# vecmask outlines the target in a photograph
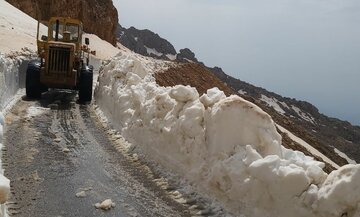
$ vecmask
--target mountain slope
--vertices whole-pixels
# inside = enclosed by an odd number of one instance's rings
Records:
[[[186,74],[182,67],[178,67],[176,70],[172,69],[164,74],[156,75],[158,83],[165,86],[170,86],[174,84],[190,84],[195,87],[201,92],[204,90],[204,85],[208,88],[212,85],[216,86],[223,90],[224,82],[227,86],[225,92],[239,95],[259,106],[273,117],[276,122],[307,142],[334,161],[339,165],[343,165],[349,163],[344,158],[340,157],[336,150],[340,150],[353,160],[360,162],[360,127],[353,126],[348,122],[328,117],[320,113],[316,107],[307,102],[281,96],[227,75],[221,68],[217,67],[212,68],[206,67],[209,71],[223,82],[208,82],[209,75],[204,76],[200,75],[192,78],[192,83],[185,77],[195,73],[200,66],[191,65],[188,69],[191,73]],[[128,40],[132,40],[133,44],[129,47],[125,42],[124,45],[135,52],[141,53],[136,49],[144,45],[142,42],[152,38],[167,42],[169,47],[173,47],[170,43],[156,34],[148,30],[141,30],[131,27],[131,31],[127,31],[126,28],[121,27],[121,31],[118,35],[119,42],[123,43],[125,38]],[[180,62],[197,63],[204,67],[204,64],[196,59],[195,55],[190,49],[182,49],[176,56],[176,61]],[[169,60],[165,55],[155,55],[145,51],[140,54],[153,57],[160,59]],[[161,47],[152,47],[150,48],[160,53]],[[143,35],[139,34],[131,34],[128,32],[143,32],[148,33]],[[202,81],[204,84],[198,84]],[[302,147],[297,148],[302,150]]]

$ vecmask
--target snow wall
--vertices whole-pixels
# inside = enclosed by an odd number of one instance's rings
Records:
[[[200,190],[217,199],[230,211],[237,215],[241,214],[250,217],[356,217],[360,216],[360,165],[347,165],[327,175],[322,169],[325,165],[300,152],[287,149],[281,145],[281,138],[270,116],[255,105],[237,96],[227,97],[215,87],[200,97],[196,89],[189,86],[161,87],[156,84],[153,73],[167,67],[170,63],[150,59],[128,52],[122,52],[109,61],[105,62],[100,72],[99,81],[95,90],[96,103],[114,127],[121,132],[124,137],[135,145],[139,146],[142,151],[168,169],[181,175],[198,186]]]
[[[20,55],[16,53],[5,56],[5,55],[0,53],[0,158],[2,155],[1,151],[3,147],[3,133],[5,125],[4,115],[5,109],[14,99],[14,97],[20,88],[23,88],[25,83],[25,76],[27,65],[30,59],[33,54],[29,51],[23,50],[22,54]],[[2,167],[1,158],[0,160],[0,217],[8,216],[7,215],[5,203],[7,201],[10,190],[10,180],[3,176],[4,172]]]

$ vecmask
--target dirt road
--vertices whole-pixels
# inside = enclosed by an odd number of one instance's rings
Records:
[[[11,180],[11,196],[9,205],[9,213],[13,216],[36,217],[68,217],[79,216],[86,217],[117,216],[190,216],[190,212],[185,205],[174,201],[169,195],[167,191],[157,185],[154,181],[157,177],[153,174],[149,174],[148,168],[135,160],[131,160],[117,151],[111,133],[106,129],[102,127],[90,105],[82,105],[75,102],[76,94],[72,92],[58,92],[54,91],[46,93],[41,101],[20,100],[6,117],[7,124],[5,134],[5,149],[3,155],[6,176]],[[106,211],[95,209],[94,204],[109,198],[117,205],[113,209]],[[81,192],[83,197],[77,197],[76,194]]]

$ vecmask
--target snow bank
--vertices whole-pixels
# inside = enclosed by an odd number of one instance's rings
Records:
[[[4,205],[4,204],[7,200],[10,192],[10,180],[6,178],[3,174],[1,158],[0,160],[0,216],[7,216],[6,212],[6,208]],[[3,143],[2,145],[3,139],[3,129],[5,121],[2,112],[0,112],[0,156],[2,155],[1,151],[3,147]]]
[[[6,55],[5,55],[0,52],[0,111],[12,100],[14,95],[16,94],[19,89],[24,87],[25,83],[25,77],[27,65],[30,59],[34,58],[34,53],[27,49],[21,49],[23,51]]]
[[[167,67],[168,63],[150,59],[126,52],[122,52],[109,61],[103,63],[95,93],[95,99],[101,110],[126,139],[139,146],[143,152],[169,169],[180,174],[197,185],[203,191],[221,201],[224,206],[236,214],[243,214],[249,217],[339,217],[346,213],[348,217],[359,216],[360,206],[360,165],[348,165],[328,175],[322,170],[324,163],[316,161],[300,152],[287,149],[281,145],[281,138],[271,117],[255,105],[237,96],[227,97],[215,87],[200,97],[195,88],[188,86],[160,87],[156,84],[152,73]]]

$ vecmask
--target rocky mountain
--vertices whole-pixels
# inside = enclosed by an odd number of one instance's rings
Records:
[[[111,0],[47,0],[6,0],[11,4],[36,19],[46,20],[53,16],[66,16],[81,19],[84,25],[84,31],[88,33],[92,33],[97,35],[101,38],[115,45],[116,41],[115,33],[118,25],[118,13]]]
[[[255,86],[241,80],[228,75],[219,67],[210,68],[198,61],[194,53],[188,48],[182,49],[177,54],[171,43],[149,30],[138,30],[133,27],[127,29],[121,27],[117,35],[120,43],[132,50],[143,55],[168,60],[174,60],[185,64],[175,71],[167,72],[157,76],[158,83],[163,86],[180,84],[191,85],[197,88],[201,93],[211,86],[216,86],[223,90],[227,94],[237,94],[254,103],[270,114],[278,125],[284,127],[311,145],[330,158],[339,165],[343,165],[348,163],[343,156],[343,153],[355,161],[360,162],[360,126],[352,126],[349,122],[329,117],[320,113],[316,107],[308,102],[282,96],[260,87]],[[297,144],[288,139],[287,135],[282,132],[284,143],[289,147],[303,151]],[[167,54],[176,55],[176,58],[168,58]],[[214,81],[214,76],[223,82]],[[164,50],[164,44],[171,49]],[[185,65],[189,63],[193,65]],[[215,76],[208,75],[210,73]]]
[[[147,29],[143,30],[139,30],[134,27],[126,28],[119,25],[116,33],[118,41],[123,45],[133,51],[142,55],[151,57],[159,59],[170,60],[175,60],[181,62],[194,62],[198,63],[198,60],[195,58],[195,54],[191,50],[187,48],[181,49],[178,54],[173,45],[168,41],[157,34]]]

